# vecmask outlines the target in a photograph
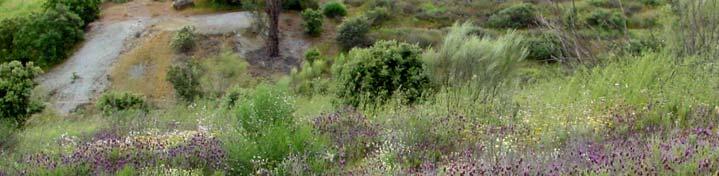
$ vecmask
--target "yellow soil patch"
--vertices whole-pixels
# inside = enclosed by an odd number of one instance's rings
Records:
[[[163,101],[174,100],[172,85],[166,80],[167,72],[172,64],[173,52],[169,45],[170,41],[172,37],[172,33],[166,32],[158,32],[156,35],[150,36],[131,51],[122,55],[118,61],[114,66],[110,74],[112,83],[111,89],[118,91],[128,91],[137,93],[141,93],[147,97],[152,103],[163,103]]]

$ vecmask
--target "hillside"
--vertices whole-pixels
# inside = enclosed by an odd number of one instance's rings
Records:
[[[192,4],[180,4],[183,0],[0,0],[0,175],[714,175],[719,172],[719,92],[719,31],[718,0],[690,1],[656,0],[445,0],[194,0]]]

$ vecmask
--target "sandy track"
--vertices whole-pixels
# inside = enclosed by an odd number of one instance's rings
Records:
[[[109,71],[122,53],[130,48],[127,44],[153,25],[162,26],[166,24],[168,30],[174,30],[186,25],[194,25],[201,34],[219,34],[250,28],[252,18],[248,12],[235,12],[224,14],[202,15],[187,17],[167,17],[141,18],[119,22],[107,21],[94,23],[85,37],[86,39],[78,51],[60,65],[50,70],[38,79],[41,88],[49,92],[49,101],[58,113],[65,114],[71,112],[79,106],[90,103],[109,86],[110,82],[108,79]],[[79,75],[78,79],[72,80],[74,74]]]

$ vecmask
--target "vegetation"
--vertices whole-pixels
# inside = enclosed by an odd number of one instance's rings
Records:
[[[41,111],[43,107],[42,104],[32,99],[32,91],[37,84],[33,81],[35,77],[43,72],[31,62],[24,65],[16,60],[8,63],[4,63],[0,65],[0,95],[3,95],[0,98],[0,115],[2,122],[8,122],[9,119],[13,124],[23,125],[24,123],[31,114]],[[3,123],[4,126],[7,123]]]
[[[318,9],[319,7],[319,2],[318,4],[317,0],[285,0],[283,1],[282,2],[282,8],[284,9],[291,10],[295,10],[302,11],[308,9]]]
[[[332,18],[343,17],[347,15],[347,11],[345,5],[340,2],[334,1],[330,2],[329,2],[323,5],[322,9],[323,13],[326,17]]]
[[[419,100],[430,87],[429,78],[425,71],[425,65],[420,60],[421,50],[418,46],[394,41],[379,41],[372,47],[365,49],[353,49],[347,55],[349,62],[344,65],[338,76],[339,85],[338,96],[343,99],[345,104],[356,106],[376,103],[381,104],[394,96],[400,96],[409,103],[413,103]]]
[[[0,175],[715,175],[719,170],[719,63],[719,21],[717,0],[689,1],[621,1],[609,0],[537,1],[452,0],[442,1],[418,0],[345,0],[347,14],[341,24],[333,20],[325,21],[325,34],[336,35],[311,38],[300,35],[306,29],[299,27],[301,16],[274,11],[283,43],[283,57],[266,58],[260,45],[244,45],[248,42],[262,42],[263,33],[241,32],[196,37],[192,52],[174,53],[168,44],[173,33],[160,29],[153,41],[135,45],[151,51],[165,50],[147,60],[164,62],[132,62],[144,69],[171,70],[158,74],[163,84],[145,81],[151,86],[173,87],[181,103],[164,94],[146,93],[141,96],[127,93],[122,86],[114,86],[92,106],[79,106],[76,112],[60,113],[48,108],[38,114],[32,105],[38,100],[45,100],[47,105],[58,105],[52,97],[44,98],[43,86],[33,89],[39,69],[27,63],[6,59],[0,68],[0,95],[14,96],[0,101],[3,112],[9,104],[23,120],[19,125],[14,118],[0,118]],[[15,41],[15,35],[1,35],[7,32],[18,31],[35,19],[25,17],[1,22],[0,41]],[[323,16],[317,10],[303,9],[314,17]],[[283,5],[273,0],[270,10],[277,10]],[[245,52],[246,46],[257,46],[258,50]],[[12,56],[15,50],[0,50]],[[0,43],[6,49],[16,45]],[[639,24],[643,18],[654,22]],[[125,84],[111,79],[111,84]]]
[[[96,104],[98,109],[107,114],[110,114],[114,112],[129,110],[147,110],[147,104],[141,96],[127,92],[110,92],[102,95]]]
[[[319,10],[307,9],[302,12],[303,24],[305,28],[305,32],[310,35],[315,36],[320,35],[323,30],[323,23],[324,17],[320,11]]]
[[[352,18],[346,19],[343,23],[338,26],[336,39],[342,48],[348,50],[355,47],[362,46],[367,46],[370,42],[367,34],[370,30],[370,23],[366,18],[362,17],[356,17]]]
[[[536,25],[536,7],[530,4],[525,3],[521,3],[507,8],[502,10],[491,16],[488,22],[489,26],[500,28],[525,28]]]
[[[101,0],[47,0],[43,6],[47,9],[52,9],[59,5],[63,5],[67,7],[71,11],[79,16],[83,21],[85,25],[86,25],[98,18],[99,16]]]
[[[171,47],[177,51],[178,52],[187,52],[191,50],[195,47],[195,43],[196,37],[195,30],[194,26],[186,26],[182,28],[174,35],[174,36],[171,43],[170,42]]]
[[[172,66],[168,71],[167,75],[167,79],[172,85],[174,89],[177,96],[181,99],[187,102],[193,102],[196,98],[201,96],[202,94],[200,82],[202,71],[198,64],[194,62],[189,62],[184,64]]]

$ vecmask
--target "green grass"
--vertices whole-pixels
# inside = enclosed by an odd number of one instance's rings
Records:
[[[0,0],[0,19],[10,18],[18,16],[23,16],[41,10],[44,0]]]

